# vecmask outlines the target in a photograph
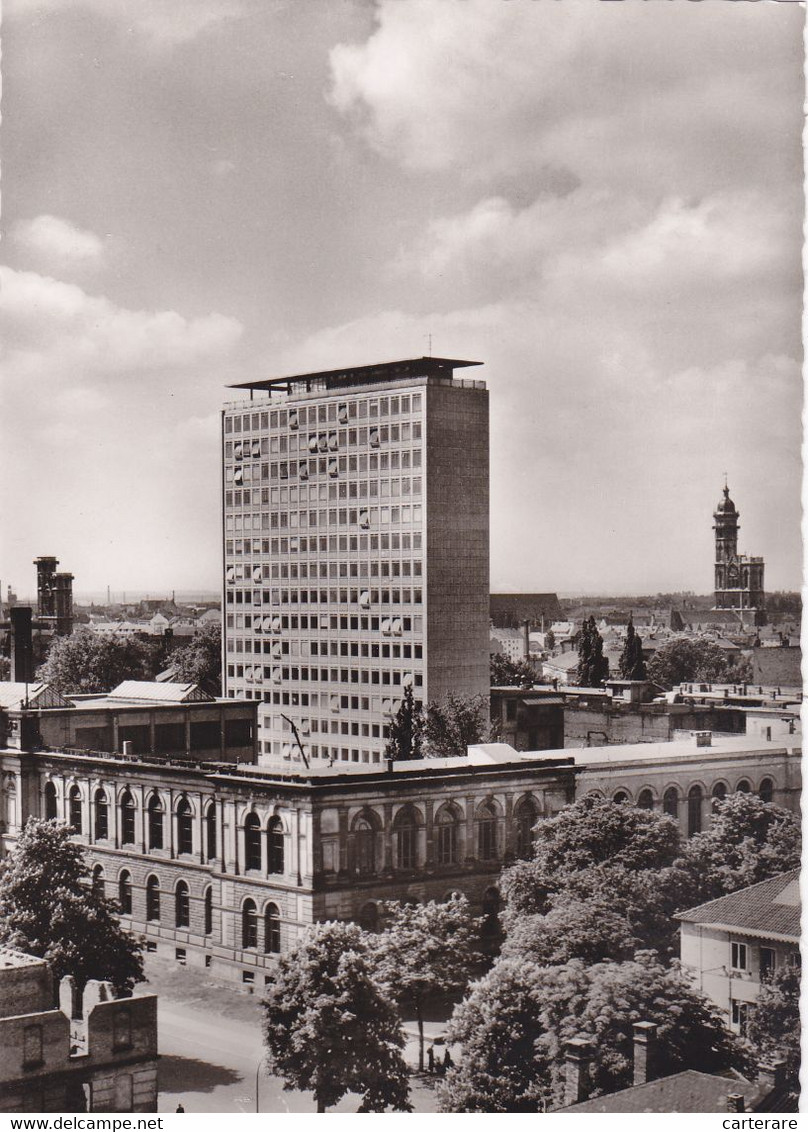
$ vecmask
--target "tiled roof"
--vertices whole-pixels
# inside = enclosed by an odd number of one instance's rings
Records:
[[[693,1070],[688,1070],[609,1094],[559,1110],[559,1114],[567,1113],[648,1112],[691,1113],[718,1113],[727,1111],[727,1094],[732,1093],[744,1094],[747,1110],[752,1111],[750,1102],[757,1097],[758,1089],[747,1081],[704,1073]]]
[[[801,909],[799,886],[799,870],[795,869],[781,875],[711,901],[679,914],[677,918],[690,923],[718,925],[763,934],[790,937],[796,942],[799,938]]]

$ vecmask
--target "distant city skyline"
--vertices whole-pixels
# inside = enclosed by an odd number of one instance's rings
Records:
[[[315,6],[243,0],[8,0],[4,13],[4,205],[2,349],[2,586],[33,594],[33,558],[53,553],[75,577],[76,594],[177,589],[218,593],[221,557],[219,414],[228,382],[429,353],[478,359],[491,396],[491,589],[607,595],[712,591],[713,514],[726,474],[740,514],[740,549],[766,558],[767,590],[801,586],[802,5],[518,5],[476,0],[352,0]]]

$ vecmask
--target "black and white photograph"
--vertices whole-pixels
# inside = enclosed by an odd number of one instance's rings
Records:
[[[723,1129],[796,1129],[800,1100],[800,994],[804,2],[741,0],[5,0],[2,23],[0,323],[0,1129],[213,1129],[223,1116],[334,1114],[719,1114]]]

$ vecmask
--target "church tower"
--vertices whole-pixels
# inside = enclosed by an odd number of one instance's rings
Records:
[[[722,499],[714,512],[715,552],[715,610],[736,610],[743,624],[759,625],[765,624],[764,561],[762,557],[749,557],[738,554],[739,513],[729,495],[729,489],[725,483]]]

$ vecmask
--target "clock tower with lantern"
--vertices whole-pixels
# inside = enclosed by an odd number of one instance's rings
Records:
[[[725,482],[722,499],[714,512],[715,550],[715,610],[736,610],[743,624],[756,625],[765,624],[764,558],[738,555],[739,513],[729,495],[729,489]]]

